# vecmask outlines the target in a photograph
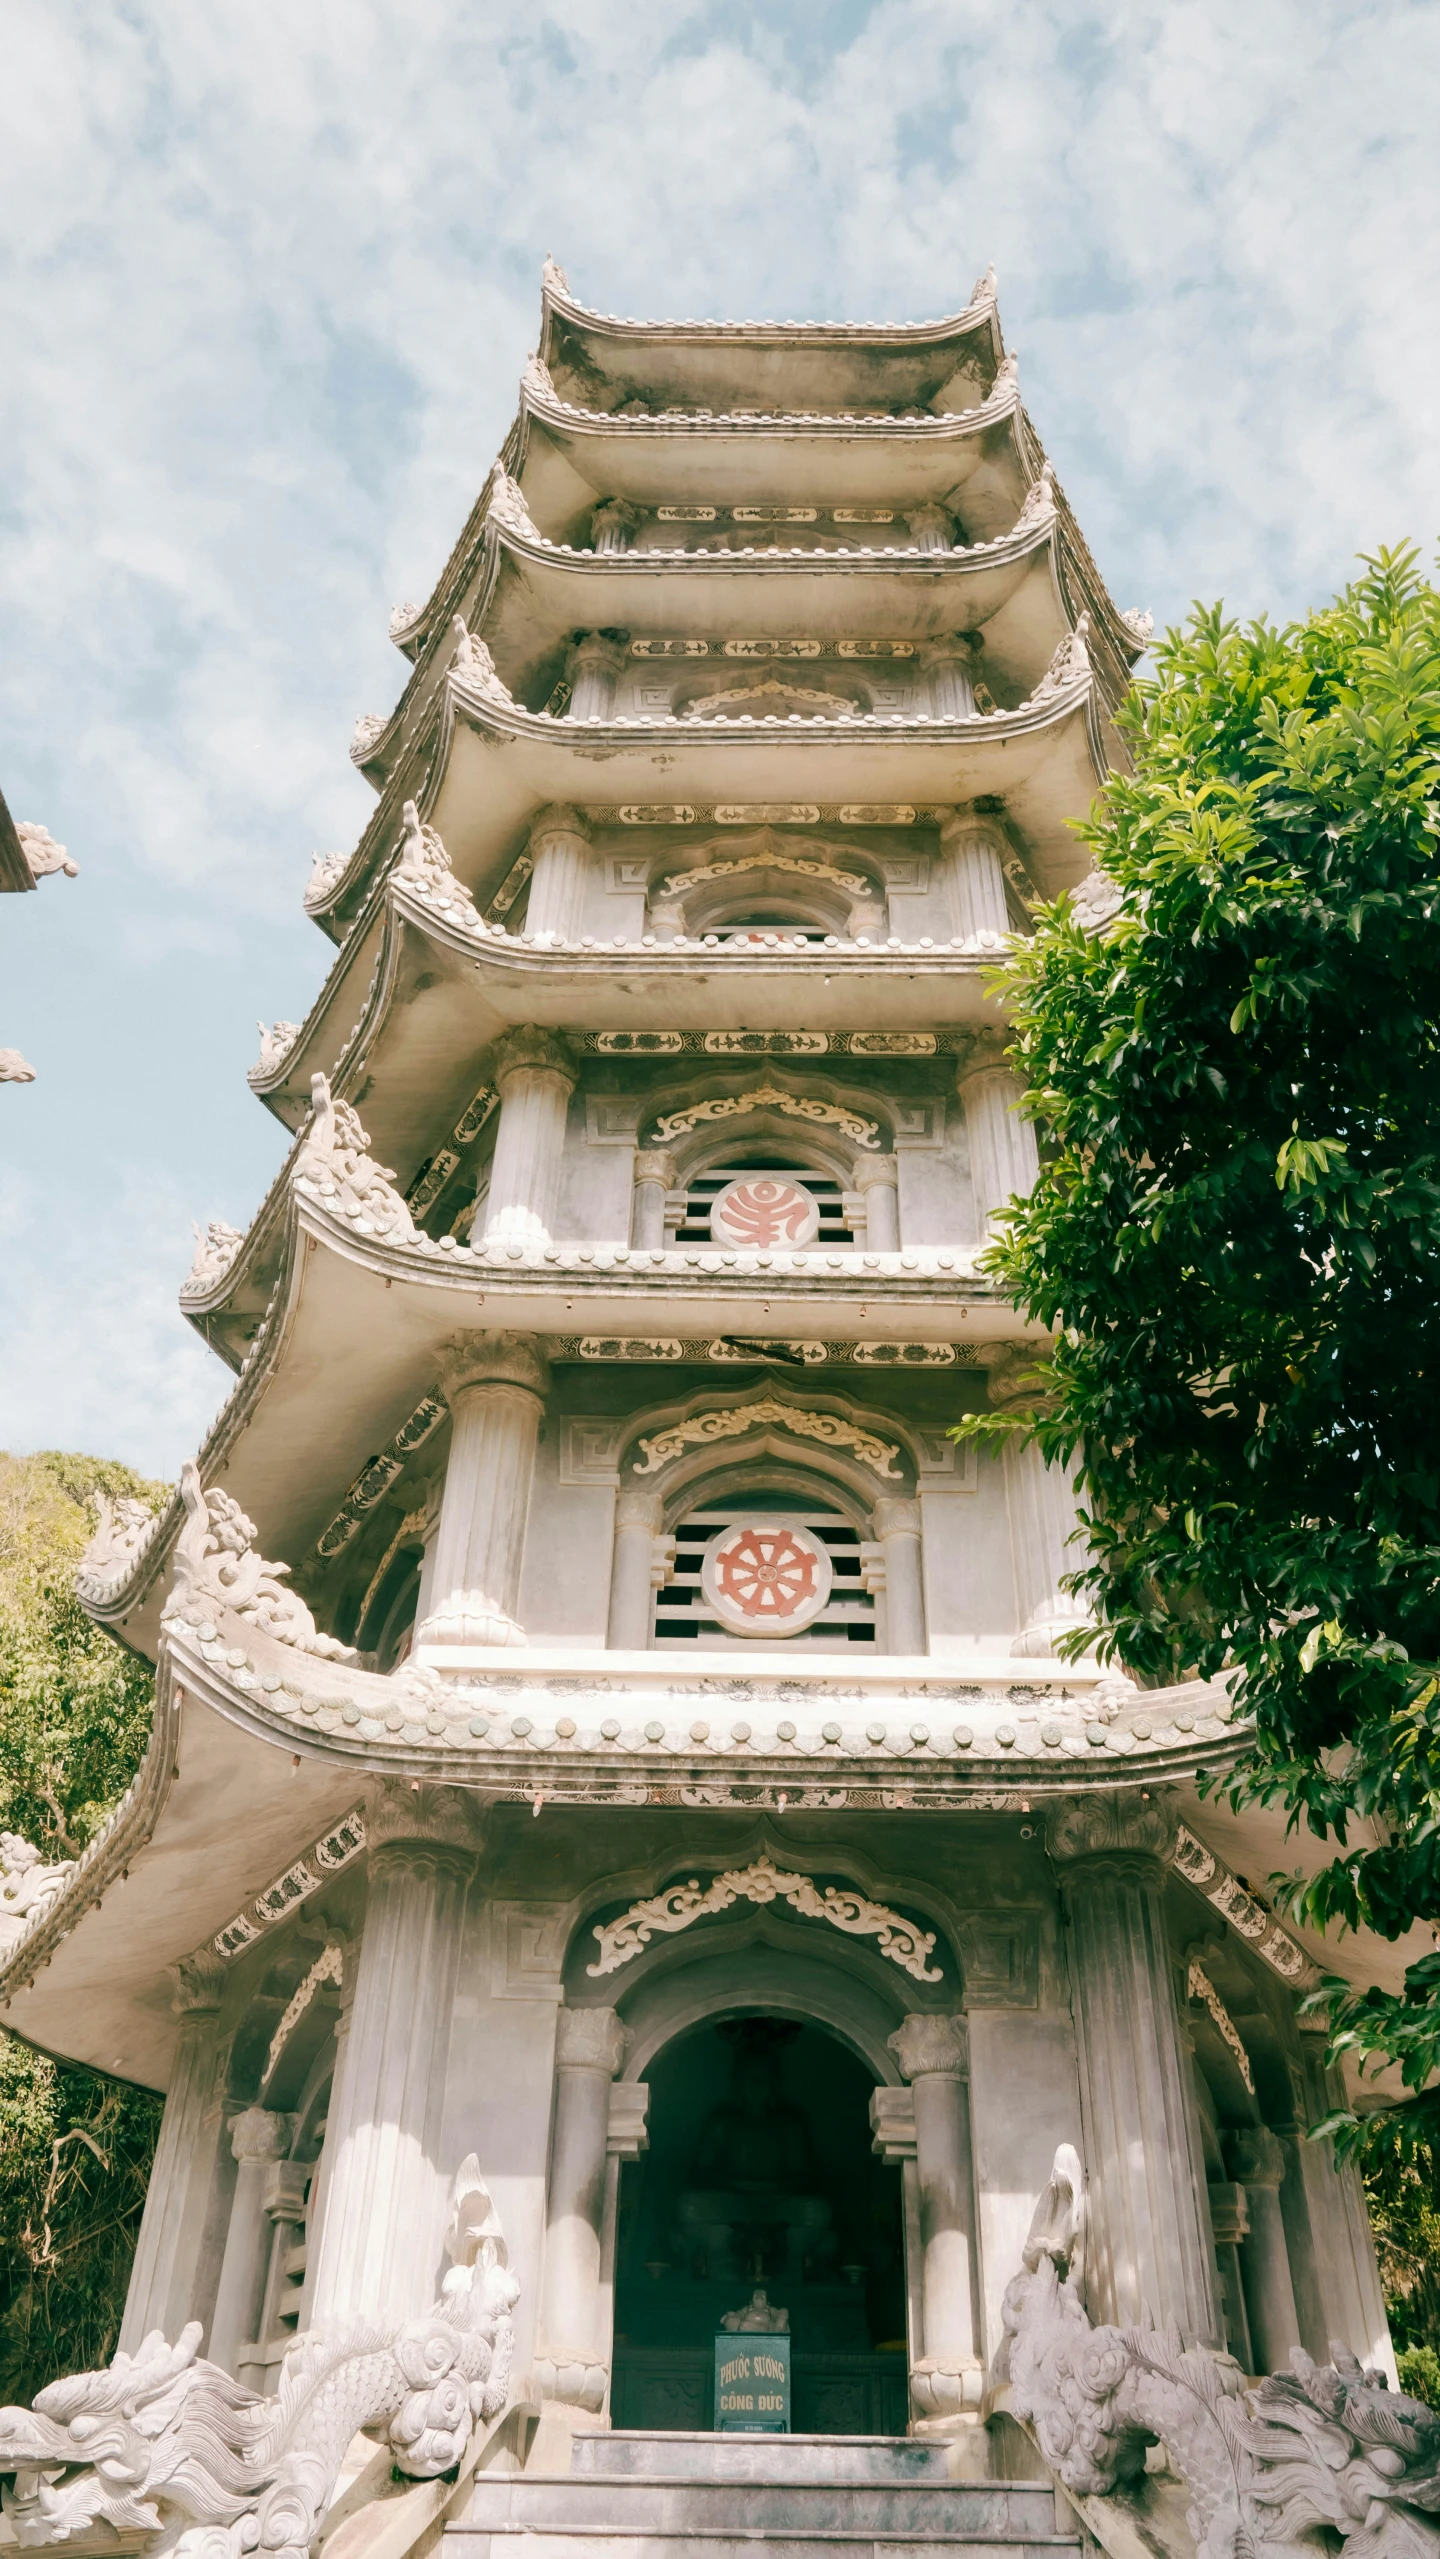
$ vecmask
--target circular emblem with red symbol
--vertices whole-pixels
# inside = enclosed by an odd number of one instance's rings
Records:
[[[710,1213],[711,1235],[721,1243],[741,1248],[770,1249],[781,1246],[802,1247],[814,1242],[820,1227],[819,1201],[800,1183],[785,1176],[758,1173],[736,1177],[715,1197]]]
[[[822,1612],[830,1596],[833,1576],[830,1557],[823,1543],[803,1527],[782,1518],[746,1520],[720,1533],[706,1549],[701,1566],[701,1588],[708,1606],[729,1631],[755,1637],[786,1637],[804,1629]]]

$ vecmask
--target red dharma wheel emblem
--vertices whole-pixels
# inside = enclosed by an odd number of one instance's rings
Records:
[[[722,1532],[707,1548],[701,1571],[702,1594],[727,1630],[755,1637],[784,1637],[804,1629],[820,1614],[830,1597],[832,1582],[831,1558],[823,1544],[808,1531],[786,1520],[748,1520]]]
[[[786,1245],[799,1248],[814,1241],[819,1231],[820,1207],[812,1193],[797,1181],[778,1176],[758,1174],[737,1178],[718,1194],[711,1208],[711,1233],[718,1242],[734,1246],[761,1250]]]

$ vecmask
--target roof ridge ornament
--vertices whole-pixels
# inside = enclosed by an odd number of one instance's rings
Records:
[[[74,1577],[78,1596],[102,1598],[123,1580],[139,1553],[150,1541],[169,1505],[163,1501],[157,1510],[136,1496],[113,1497],[102,1490],[96,1493],[96,1526],[90,1541],[77,1562]],[[221,1231],[236,1238],[236,1245],[241,1240],[237,1230],[226,1228]]]
[[[343,851],[327,853],[316,851],[312,854],[312,870],[303,894],[303,904],[307,912],[313,912],[327,902],[330,894],[352,859],[352,854]]]
[[[296,1157],[293,1178],[296,1188],[318,1199],[322,1205],[354,1222],[359,1233],[378,1235],[391,1242],[412,1239],[415,1230],[409,1207],[394,1185],[394,1172],[375,1163],[369,1154],[370,1140],[351,1104],[332,1095],[328,1078],[317,1072],[311,1079],[313,1120]]]
[[[266,1080],[289,1054],[300,1034],[302,1024],[281,1018],[268,1025],[261,1019],[256,1023],[262,1040],[258,1061],[247,1071],[247,1080],[254,1083]]]
[[[180,1294],[182,1299],[206,1294],[232,1265],[244,1240],[244,1231],[220,1219],[211,1219],[203,1230],[197,1221],[192,1221],[192,1230],[196,1239],[192,1264],[181,1285]]]
[[[571,297],[571,289],[565,271],[550,253],[546,253],[542,269],[542,290]]]
[[[1046,672],[1030,697],[1031,703],[1037,703],[1073,685],[1091,682],[1092,667],[1088,643],[1091,627],[1089,611],[1082,611],[1075,626],[1058,645]]]
[[[1057,512],[1058,503],[1052,466],[1048,459],[1043,464],[1038,478],[1029,485],[1014,529],[1017,533]]]
[[[1018,349],[1012,347],[1003,357],[982,406],[988,407],[1012,396],[1018,397]]]
[[[498,459],[492,469],[488,486],[488,516],[500,526],[531,542],[542,543],[544,538],[531,517],[519,484]]]
[[[477,635],[471,633],[462,614],[452,616],[452,629],[457,643],[451,669],[483,693],[508,705],[513,703],[514,698],[500,676],[487,643]]]
[[[972,288],[970,302],[972,307],[988,302],[993,304],[998,298],[998,279],[994,261],[987,263],[987,268],[976,280]]]
[[[187,1519],[175,1546],[173,1587],[166,1615],[183,1614],[192,1607],[225,1609],[277,1640],[313,1654],[350,1663],[358,1659],[353,1649],[318,1630],[311,1612],[296,1592],[281,1587],[291,1567],[267,1561],[255,1551],[256,1527],[232,1496],[219,1488],[204,1489],[194,1460],[185,1461],[179,1485]]]
[[[522,394],[530,401],[538,400],[547,405],[561,405],[554,381],[547,365],[537,352],[532,350],[528,355],[521,379]]]
[[[372,756],[375,746],[389,724],[390,715],[371,712],[360,715],[355,722],[348,751],[352,762],[362,769]]]

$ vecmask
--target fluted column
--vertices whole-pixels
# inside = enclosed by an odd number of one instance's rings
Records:
[[[591,521],[592,546],[596,553],[602,554],[623,552],[631,549],[634,532],[642,519],[640,511],[629,501],[613,498],[603,502],[594,510]]]
[[[952,720],[974,716],[973,644],[956,635],[926,644],[921,653],[921,668],[928,681],[931,714],[937,719]]]
[[[1083,1543],[1071,1543],[1077,1527],[1077,1498],[1072,1469],[1058,1462],[1049,1463],[1034,1440],[1015,1440],[1005,1447],[1003,1465],[1020,1630],[1010,1648],[1019,1656],[1053,1658],[1057,1638],[1073,1628],[1090,1624],[1089,1612],[1076,1597],[1059,1589],[1061,1577],[1075,1571],[1084,1559]]]
[[[485,1217],[484,1239],[543,1246],[549,1240],[561,1169],[569,1101],[577,1071],[561,1040],[547,1031],[528,1025],[509,1034],[498,1044],[493,1073],[500,1095],[500,1112]]]
[[[573,940],[580,932],[590,860],[590,843],[587,823],[577,808],[558,803],[544,808],[531,824],[528,841],[532,868],[525,930],[537,939],[543,936],[560,941]]]
[[[119,2341],[119,2348],[129,2353],[157,2326],[173,2337],[194,2313],[196,2260],[201,2256],[206,2207],[215,2183],[218,2141],[223,2126],[217,2022],[227,1976],[223,1960],[208,1950],[175,1966],[172,2005],[181,2020],[156,2152],[148,2184]]]
[[[1302,2343],[1280,2198],[1286,2164],[1281,2142],[1267,2127],[1256,2125],[1231,2131],[1226,2140],[1227,2164],[1233,2179],[1245,2189],[1250,2230],[1240,2249],[1240,2262],[1256,2371],[1289,2373],[1291,2348]]]
[[[677,1170],[674,1157],[667,1153],[637,1151],[634,1164],[634,1184],[631,1243],[635,1247],[663,1248],[666,1241],[665,1215],[667,1198],[677,1184]]]
[[[974,2195],[968,2103],[968,2024],[962,2015],[910,2014],[888,2041],[913,2092],[922,2271],[923,2354],[911,2372],[911,2390],[922,2431],[952,2431],[979,2409],[984,2371],[975,2348]]]
[[[483,1834],[483,1813],[474,1799],[452,1788],[411,1788],[398,1780],[381,1780],[366,1794],[369,1886],[349,2027],[332,2095],[324,2148],[329,2168],[309,2313],[311,2326],[332,2334],[348,2321],[414,2317],[434,2300],[452,2162],[440,2153],[449,2045],[466,1891]]]
[[[569,715],[573,720],[604,719],[611,711],[624,654],[623,643],[604,631],[578,635],[570,653],[569,670],[572,692]]]
[[[956,931],[965,941],[1000,940],[1011,931],[1001,844],[995,830],[974,819],[956,817],[947,822],[941,832],[942,853],[946,862]]]
[[[1189,2341],[1220,2343],[1204,2166],[1164,1922],[1165,1862],[1177,1824],[1174,1810],[1158,1796],[1097,1790],[1057,1805],[1047,1825],[1047,1843],[1057,1863],[1069,1931],[1089,2206],[1085,2283],[1089,2312],[1097,2324],[1176,2326]]]
[[[653,1594],[667,1576],[675,1554],[675,1539],[662,1537],[663,1507],[660,1495],[640,1487],[625,1486],[617,1497],[607,1643],[611,1650],[641,1650],[650,1647]]]
[[[623,2061],[628,2035],[614,2009],[561,2009],[557,2018],[556,2099],[547,2216],[537,2378],[545,2395],[598,2414],[608,2385],[610,2342],[601,2335],[602,2263],[610,2084]]]
[[[1038,1151],[1033,1124],[1019,1114],[1023,1088],[1007,1065],[987,1061],[963,1076],[960,1089],[966,1118],[971,1180],[977,1219],[984,1235],[1001,1219],[1012,1194],[1029,1195],[1038,1173]]]
[[[538,1432],[549,1382],[549,1369],[530,1335],[494,1332],[452,1343],[445,1352],[441,1377],[454,1419],[430,1584],[434,1608],[417,1630],[417,1644],[511,1645],[526,1640],[516,1615]]]
[[[951,549],[954,543],[953,521],[948,511],[938,503],[925,503],[909,513],[907,519],[913,545],[926,553]]]
[[[922,1525],[921,1506],[915,1499],[887,1496],[875,1501],[872,1520],[883,1563],[885,1602],[885,1625],[888,1650],[897,1655],[921,1655],[927,1650],[921,1548]]]
[[[271,2112],[257,2105],[247,2108],[231,2119],[230,2132],[237,2170],[225,2247],[207,2349],[208,2359],[235,2375],[239,2348],[256,2342],[273,2237],[272,2225],[264,2206],[267,2172],[283,2157],[294,2131],[292,2116]]]
[[[857,1156],[853,1174],[854,1186],[865,1202],[865,1242],[870,1249],[878,1251],[898,1251],[900,1242],[897,1163],[893,1153]]]

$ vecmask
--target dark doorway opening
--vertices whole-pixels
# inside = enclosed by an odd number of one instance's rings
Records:
[[[619,2428],[710,2431],[713,2340],[723,2314],[741,2309],[758,2286],[790,2314],[794,2430],[803,2433],[903,2435],[907,2420],[904,2248],[899,2174],[872,2156],[869,2114],[874,2075],[826,2028],[749,2014],[688,2030],[660,2051],[648,2069],[650,2150],[623,2170],[617,2240],[612,2423]]]

